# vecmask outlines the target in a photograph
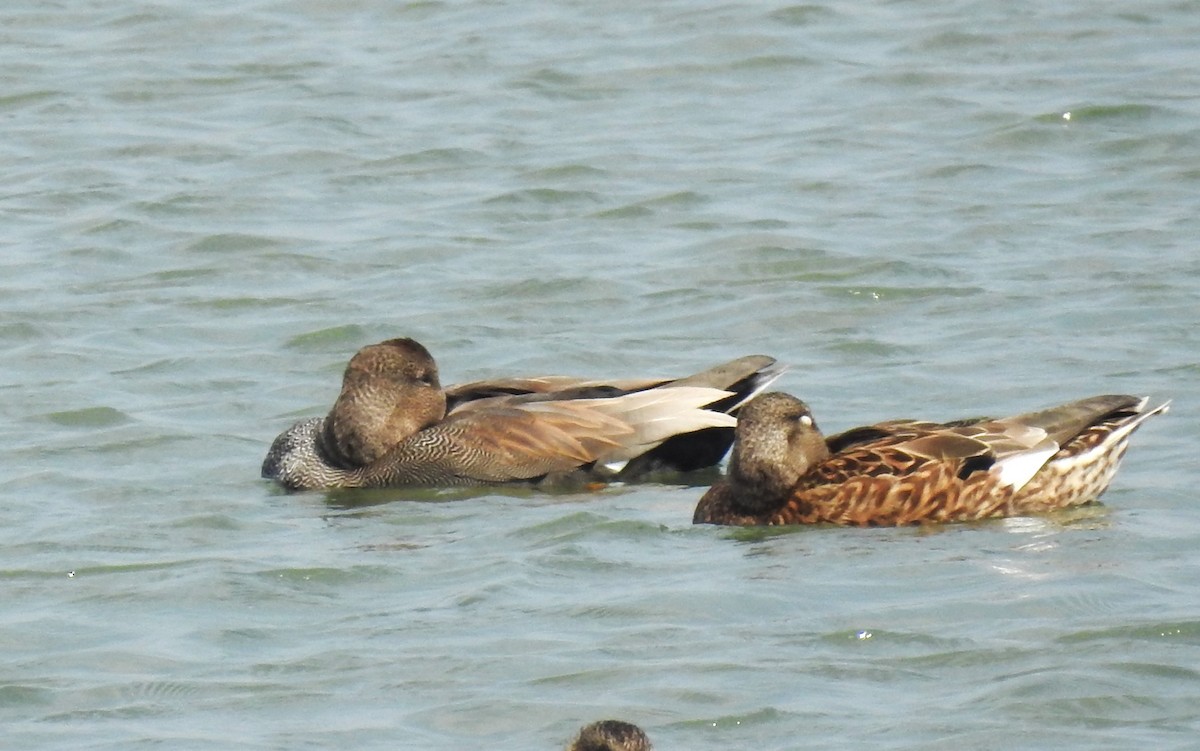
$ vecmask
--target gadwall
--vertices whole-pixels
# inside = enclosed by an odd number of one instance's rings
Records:
[[[882,526],[973,520],[1040,513],[1092,501],[1107,489],[1126,450],[1131,435],[1148,417],[1167,411],[1169,401],[1147,410],[1147,398],[1122,395],[1097,396],[1036,412],[1000,419],[981,419],[942,424],[916,421],[895,421],[854,429],[827,439],[822,436],[806,404],[791,395],[775,392],[761,395],[741,409],[727,475],[706,492],[696,507],[693,523],[744,525],[782,525],[823,523]]]
[[[567,748],[567,751],[651,751],[652,746],[644,731],[636,725],[618,720],[605,720],[592,723],[583,727]]]
[[[426,348],[411,339],[394,339],[360,349],[346,368],[341,392],[328,416],[301,421],[275,439],[262,466],[262,475],[292,489],[467,485],[539,480],[582,472],[603,479],[631,480],[658,470],[688,471],[718,464],[732,444],[737,408],[769,385],[782,372],[772,357],[747,356],[682,379],[591,380],[558,376],[480,381],[442,389],[434,360]]]

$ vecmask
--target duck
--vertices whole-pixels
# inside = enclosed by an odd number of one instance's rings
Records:
[[[603,720],[584,726],[575,738],[567,747],[567,751],[651,751],[652,746],[645,732],[638,725],[618,720]]]
[[[975,418],[942,424],[916,420],[895,420],[853,429],[826,439],[805,402],[782,391],[760,394],[740,411],[726,476],[709,488],[695,507],[693,523],[750,526],[829,524],[859,526],[894,526],[1032,515],[1095,501],[1109,486],[1128,447],[1131,435],[1150,417],[1167,412],[1169,401],[1148,409],[1149,398],[1125,395],[1094,396],[1038,411],[999,419]]]
[[[771,356],[755,355],[739,358],[685,378],[596,380],[564,376],[518,377],[478,381],[442,388],[436,363],[427,348],[410,338],[395,338],[361,348],[350,360],[344,372],[341,391],[327,415],[298,422],[275,438],[261,467],[261,474],[290,490],[385,487],[485,485],[518,482],[532,483],[579,475],[606,481],[639,479],[660,471],[686,472],[719,464],[732,444],[737,408],[773,383],[783,369]]]

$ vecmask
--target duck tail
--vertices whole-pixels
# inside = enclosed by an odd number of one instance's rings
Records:
[[[1038,411],[1007,418],[1003,421],[1042,429],[1061,446],[1091,426],[1122,413],[1139,414],[1149,398],[1129,395],[1102,395],[1087,398]]]
[[[1145,405],[1149,402],[1149,397],[1143,397],[1133,410],[1134,414],[1119,424],[1105,441],[1106,445],[1124,441],[1146,421],[1153,416],[1168,413],[1172,400],[1167,400],[1150,409],[1145,409]]]
[[[702,386],[728,391],[729,395],[705,406],[710,410],[732,414],[741,406],[770,387],[787,368],[774,358],[764,355],[750,355],[730,361],[693,375],[664,384],[670,386]]]

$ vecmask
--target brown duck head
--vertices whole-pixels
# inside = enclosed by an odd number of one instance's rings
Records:
[[[396,444],[443,419],[446,412],[446,397],[440,385],[436,363],[426,348],[410,338],[399,338],[363,347],[351,359],[344,373],[342,389],[325,422],[322,448],[332,462],[348,469],[362,466],[375,460]]]
[[[651,751],[651,744],[645,733],[637,725],[617,720],[605,720],[592,723],[584,727],[572,743],[568,747],[568,751]]]
[[[781,392],[770,392],[757,397],[740,409],[729,467],[729,482],[736,487],[737,503],[748,511],[763,512],[783,503],[790,495],[800,478],[814,466],[830,456],[827,445],[806,404],[795,397]]]

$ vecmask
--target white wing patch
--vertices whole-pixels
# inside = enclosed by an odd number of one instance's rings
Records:
[[[1058,443],[1049,437],[1045,438],[1029,449],[1012,454],[995,463],[989,471],[999,476],[1000,482],[1011,487],[1016,491],[1021,489],[1045,464],[1059,449]]]
[[[680,386],[657,388],[610,398],[580,399],[565,402],[571,409],[580,413],[590,411],[609,419],[614,419],[627,426],[630,435],[621,440],[621,445],[598,459],[605,465],[628,460],[648,451],[673,436],[709,428],[734,428],[737,423],[736,418],[725,413],[704,409],[707,405],[733,395],[732,392],[707,387]],[[517,408],[533,412],[563,409],[564,402],[547,401],[521,404]]]

